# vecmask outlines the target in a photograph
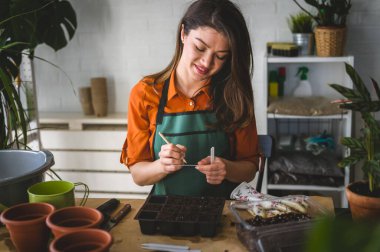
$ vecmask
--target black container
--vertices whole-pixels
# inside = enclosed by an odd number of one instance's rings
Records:
[[[216,235],[217,227],[220,221],[226,199],[219,197],[201,197],[179,196],[164,196],[150,195],[135,217],[135,219],[139,221],[141,233],[149,235],[159,233],[166,235],[193,236],[199,234],[204,237],[212,237]]]

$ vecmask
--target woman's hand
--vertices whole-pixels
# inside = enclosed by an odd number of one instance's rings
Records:
[[[220,184],[225,178],[227,174],[226,165],[225,160],[221,158],[217,157],[215,157],[215,159],[213,163],[211,163],[211,159],[210,156],[205,158],[198,162],[198,170],[206,175],[206,179],[209,184]]]
[[[184,161],[186,151],[186,147],[178,144],[177,145],[171,144],[166,144],[161,146],[161,151],[159,152],[160,162],[161,165],[163,169],[164,173],[168,174],[176,171],[181,169],[184,163],[183,159]]]

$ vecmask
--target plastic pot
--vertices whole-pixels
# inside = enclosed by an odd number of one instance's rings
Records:
[[[28,196],[27,189],[34,184],[43,181],[44,177],[44,172],[54,164],[54,158],[52,153],[46,150],[42,151],[16,150],[0,150],[0,158],[1,162],[0,169],[0,203],[8,207],[16,204],[28,202]]]

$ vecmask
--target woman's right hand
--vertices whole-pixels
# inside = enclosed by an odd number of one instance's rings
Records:
[[[164,172],[164,173],[168,174],[177,171],[181,169],[184,163],[183,159],[184,161],[186,151],[186,147],[178,144],[177,145],[171,144],[166,144],[161,146],[161,150],[159,153],[159,157],[160,157],[159,161]]]

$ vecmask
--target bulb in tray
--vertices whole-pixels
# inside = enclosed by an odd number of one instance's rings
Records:
[[[277,197],[257,192],[249,183],[242,183],[231,193],[231,198],[238,200],[233,203],[237,209],[244,209],[248,214],[248,219],[245,218],[248,223],[252,225],[258,225],[260,226],[269,224],[282,223],[290,221],[297,221],[310,219],[314,214],[315,210],[321,209],[317,205],[315,206],[308,196],[300,195],[293,195],[282,197]]]
[[[305,197],[299,196],[293,197],[281,198],[270,200],[259,201],[248,204],[247,211],[254,217],[245,221],[251,225],[256,226],[260,226],[272,224],[283,223],[290,221],[298,221],[312,219],[308,213],[309,205]]]

